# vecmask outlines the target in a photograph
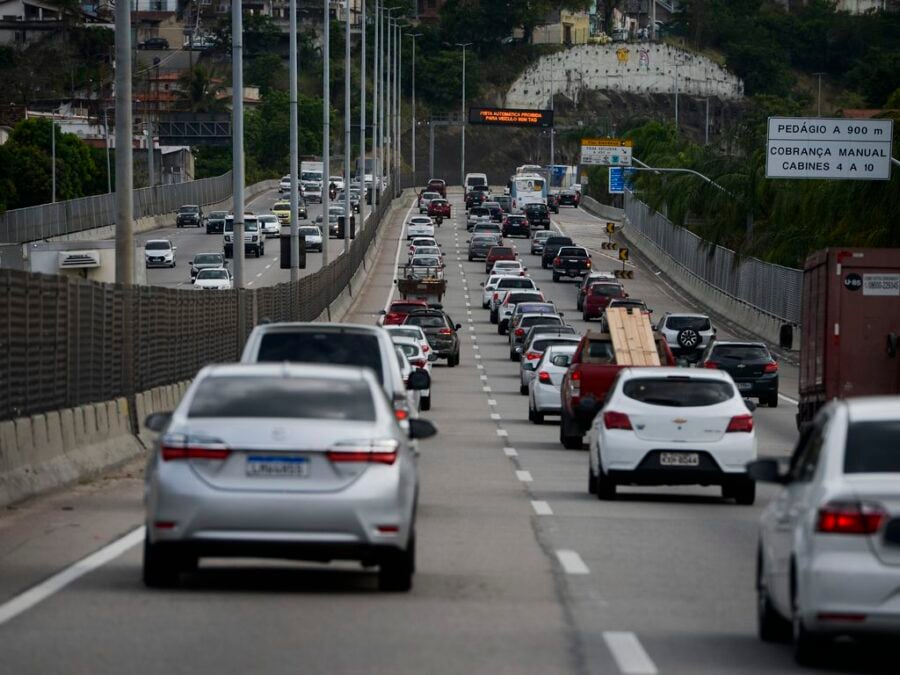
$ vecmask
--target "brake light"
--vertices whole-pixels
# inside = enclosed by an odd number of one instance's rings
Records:
[[[726,430],[726,433],[731,432],[753,432],[753,419],[752,415],[740,415],[732,417]]]
[[[717,369],[719,366],[719,364],[715,362],[711,361],[708,361],[704,363],[703,367],[709,369]]]
[[[418,359],[412,362],[414,363],[412,364],[419,368],[425,368],[427,365],[427,359]]]
[[[527,360],[536,360],[541,358],[541,353],[535,352],[528,352],[525,356]]]
[[[628,415],[624,413],[613,411],[608,411],[603,414],[604,425],[607,429],[632,430],[632,426]]]
[[[876,532],[887,515],[882,507],[873,503],[849,501],[831,501],[819,509],[818,513],[816,531],[821,533],[842,534],[872,534]]]
[[[591,268],[592,262],[589,260],[586,261],[586,266],[587,268]]]
[[[569,379],[569,384],[570,394],[575,398],[580,397],[580,388],[581,372],[577,370],[572,372]]]
[[[554,265],[558,265],[561,264],[561,260],[559,257],[555,257],[553,263]]]
[[[499,294],[498,292],[494,292],[493,295],[493,300],[497,300],[499,296]]]
[[[358,443],[337,444],[327,451],[326,456],[333,463],[373,463],[390,465],[394,463],[397,457],[398,443],[391,439],[386,440],[376,440],[369,443]]]
[[[426,344],[422,346],[422,349],[423,353],[426,353],[431,350],[430,349],[429,345]]]
[[[538,374],[538,378],[539,382],[547,384],[551,384],[551,378],[548,372],[544,371],[540,371]]]
[[[409,415],[408,411],[402,408],[397,408],[399,409],[395,409],[395,418],[399,421],[403,421],[408,419]]]
[[[231,452],[221,441],[197,443],[174,441],[164,441],[160,448],[163,461],[169,461],[193,459],[212,460],[221,461],[227,459]]]
[[[451,335],[453,331],[451,329],[447,328],[443,328],[438,331],[439,334],[444,335]]]
[[[771,361],[773,362],[767,363],[764,367],[764,373],[773,373],[778,372],[778,366],[777,362]]]
[[[525,332],[526,331],[522,328],[517,328],[514,334],[518,337],[524,336]]]

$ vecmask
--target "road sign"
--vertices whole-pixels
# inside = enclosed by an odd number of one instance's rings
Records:
[[[528,109],[517,109],[470,107],[468,123],[499,126],[519,126],[549,128],[553,126],[554,110]]]
[[[629,139],[591,138],[582,138],[581,143],[581,164],[586,165],[617,166],[631,166],[633,141]]]
[[[615,223],[613,222],[607,222],[606,225],[606,232],[611,235],[615,233]]]
[[[861,180],[890,180],[891,160],[893,120],[882,119],[804,118],[770,117],[768,123],[766,177],[772,178]]]
[[[608,171],[609,178],[608,191],[611,194],[624,194],[626,187],[629,191],[633,189],[633,178],[634,170],[629,168],[611,166]]]
[[[629,249],[627,248],[620,248],[619,251],[618,256],[619,260],[623,261],[628,261],[629,259]]]

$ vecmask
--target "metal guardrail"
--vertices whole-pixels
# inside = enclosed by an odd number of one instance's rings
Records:
[[[802,270],[768,263],[755,258],[741,257],[731,250],[708,242],[685,228],[676,225],[641,201],[630,192],[625,192],[625,212],[631,227],[648,239],[689,273],[724,293],[785,322],[797,325],[801,323]]]
[[[0,243],[23,243],[116,224],[115,192],[12,210],[0,215]],[[228,198],[232,191],[232,175],[230,171],[220,176],[175,184],[156,186],[134,190],[134,219],[161,215],[176,211],[182,204],[195,204],[206,205],[218,203]]]
[[[0,420],[130,396],[140,391],[192,378],[201,367],[210,363],[236,361],[251,329],[264,318],[273,321],[313,321],[344,291],[366,255],[391,204],[391,196],[387,193],[352,241],[350,251],[314,273],[299,280],[266,287],[217,292],[100,283],[72,277],[39,274],[0,268],[0,375]]]

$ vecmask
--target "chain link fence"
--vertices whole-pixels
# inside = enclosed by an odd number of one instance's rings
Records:
[[[787,323],[799,325],[801,321],[801,304],[802,270],[764,262],[755,258],[740,257],[735,252],[707,241],[683,227],[677,226],[634,196],[631,192],[625,191],[625,212],[631,227],[655,245],[687,272],[726,294]]]
[[[387,194],[357,233],[349,251],[316,272],[297,281],[259,288],[216,292],[100,283],[72,277],[39,274],[0,268],[0,419],[8,419],[112,399],[191,378],[206,364],[237,361],[249,331],[263,319],[274,321],[313,321],[345,290],[373,243],[393,199]]]
[[[23,243],[116,224],[115,192],[7,211],[0,216],[0,243]],[[188,204],[210,205],[223,201],[232,195],[232,175],[230,171],[220,176],[175,184],[157,186],[133,190],[134,220],[146,217],[162,215],[176,211],[181,205]]]

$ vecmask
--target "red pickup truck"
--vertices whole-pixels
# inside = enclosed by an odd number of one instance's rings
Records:
[[[610,334],[588,331],[579,344],[561,384],[561,407],[560,442],[567,449],[582,449],[584,433],[589,429],[595,415],[599,411],[608,392],[619,371],[628,366],[617,364]],[[655,341],[661,364],[668,366],[676,366],[675,359],[663,336],[655,336]]]
[[[448,219],[451,218],[451,205],[449,201],[443,198],[438,199],[432,199],[429,203],[427,211],[427,216],[434,218],[444,218]]]

